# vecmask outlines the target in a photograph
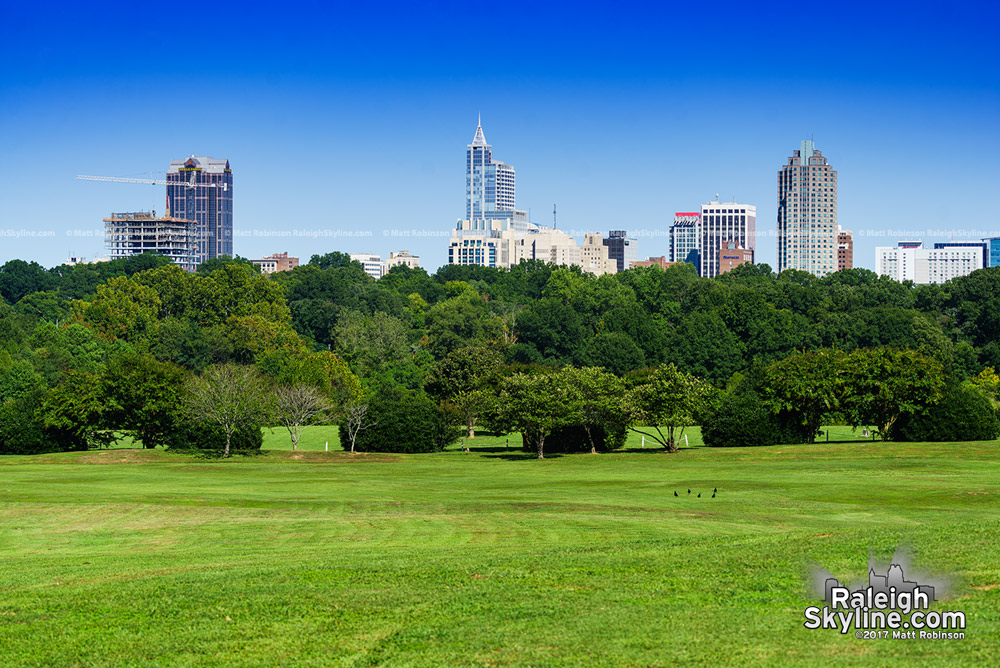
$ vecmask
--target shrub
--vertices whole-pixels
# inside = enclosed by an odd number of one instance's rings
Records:
[[[440,451],[458,438],[459,431],[449,419],[448,415],[432,400],[425,393],[407,389],[399,385],[383,384],[375,392],[369,401],[363,428],[358,434],[355,446],[356,451],[410,453]],[[342,424],[341,429],[341,441],[349,444],[349,438]]]
[[[223,451],[225,446],[225,434],[220,426],[206,423],[185,423],[178,426],[164,444],[171,449],[184,450]],[[231,451],[246,454],[260,451],[263,441],[263,434],[260,426],[238,429],[233,435],[231,441]]]
[[[893,436],[897,440],[938,442],[947,441],[984,441],[993,440],[1000,436],[1000,421],[990,399],[982,390],[968,383],[954,385],[946,389],[940,402],[917,414],[907,414]]]
[[[561,453],[590,452],[590,447],[584,426],[575,425],[554,430],[545,438],[545,452]],[[601,451],[610,451],[623,447],[627,439],[627,424],[623,423],[603,426],[598,425],[592,428],[592,435],[596,450]],[[528,442],[523,445],[523,451],[535,452],[535,444]]]
[[[707,417],[702,426],[702,434],[704,445],[716,447],[734,447],[765,446],[786,443],[799,443],[808,441],[807,435],[802,427],[795,424],[789,416],[776,415],[764,404],[762,398],[754,393],[740,392],[723,397],[714,411]]]

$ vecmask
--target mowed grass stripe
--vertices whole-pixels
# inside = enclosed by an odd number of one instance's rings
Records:
[[[1000,583],[997,444],[873,444],[866,442],[733,450],[686,449],[673,456],[650,451],[554,457],[539,463],[490,437],[470,441],[473,452],[396,456],[276,452],[224,462],[168,453],[125,450],[0,458],[0,664],[73,666],[654,665],[989,665],[1000,629],[995,584]],[[866,641],[802,628],[806,572],[814,563],[850,580],[864,576],[870,551],[885,559],[901,544],[911,546],[921,570],[955,574],[957,597],[939,607],[964,610],[970,617],[966,640],[945,643]]]

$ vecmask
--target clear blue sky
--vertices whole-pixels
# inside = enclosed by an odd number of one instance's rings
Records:
[[[559,206],[559,227],[581,231],[648,230],[662,236],[640,237],[641,256],[666,254],[666,231],[675,211],[693,210],[719,193],[757,206],[759,231],[775,230],[777,171],[801,140],[811,136],[839,173],[839,223],[856,231],[856,265],[872,267],[874,248],[903,236],[1000,235],[997,196],[1000,179],[1000,48],[996,2],[817,3],[466,3],[441,0],[418,3],[4,3],[0,8],[0,176],[0,262],[16,257],[56,266],[69,254],[104,256],[101,219],[112,211],[163,209],[164,187],[74,181],[74,174],[137,176],[164,173],[170,161],[192,154],[228,158],[234,171],[236,233],[236,250],[248,258],[283,250],[302,257],[329,250],[418,253],[430,271],[445,262],[448,232],[464,211],[464,150],[473,137],[478,112],[495,156],[517,168],[517,201],[537,222],[550,223],[553,202]],[[775,238],[758,239],[758,260],[775,265]],[[372,236],[302,237],[294,231],[325,231]],[[393,230],[418,231],[418,237],[391,236]]]

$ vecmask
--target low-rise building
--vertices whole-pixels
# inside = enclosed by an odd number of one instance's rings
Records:
[[[289,257],[286,251],[283,253],[276,253],[257,260],[251,260],[251,262],[260,268],[262,274],[269,274],[277,272],[289,271],[299,265],[299,257]]]
[[[729,242],[723,243],[718,251],[718,265],[716,275],[726,273],[738,266],[745,263],[753,263],[754,259],[754,251],[749,249],[744,249],[738,243]]]
[[[983,245],[979,242],[971,242],[963,246],[960,242],[948,242],[937,244],[935,248],[924,248],[921,241],[899,241],[895,247],[878,247],[875,251],[876,272],[880,275],[888,276],[900,282],[909,280],[917,284],[941,284],[957,277],[966,275],[983,267],[984,263]]]
[[[412,269],[420,267],[420,260],[419,256],[411,255],[409,251],[403,250],[404,251],[390,252],[389,259],[385,262],[386,268],[386,272],[397,265],[404,265]]]
[[[649,257],[643,261],[636,261],[632,263],[632,267],[644,267],[657,266],[663,269],[665,269],[670,266],[677,263],[668,261],[667,256],[660,256],[656,257]]]
[[[501,268],[509,268],[517,265],[523,260],[537,260],[567,266],[573,265],[582,266],[582,248],[572,236],[559,229],[537,225],[516,217],[512,220],[460,220],[453,231],[449,244],[448,259],[449,264],[472,265]],[[592,248],[591,253],[601,252]]]
[[[360,263],[366,273],[376,279],[381,278],[385,273],[385,265],[382,261],[379,255],[367,253],[350,253],[350,259]]]

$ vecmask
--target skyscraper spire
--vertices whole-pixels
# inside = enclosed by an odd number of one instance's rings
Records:
[[[481,113],[479,116],[477,128],[474,139],[471,145],[475,147],[483,146],[487,146],[481,124]]]

